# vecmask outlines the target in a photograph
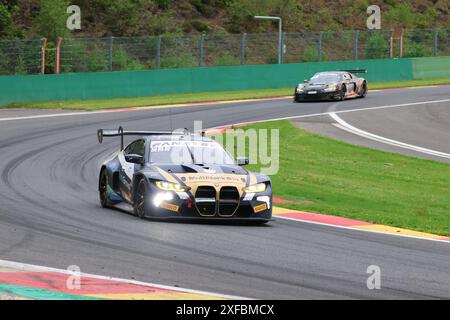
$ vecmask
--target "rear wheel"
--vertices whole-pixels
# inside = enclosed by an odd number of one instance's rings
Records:
[[[146,216],[146,205],[147,185],[145,179],[141,179],[138,185],[138,187],[136,193],[134,204],[134,211],[135,215],[142,219]]]
[[[103,208],[107,208],[110,207],[107,190],[108,183],[108,179],[107,175],[106,170],[102,170],[100,175],[99,184],[99,196],[101,205]]]

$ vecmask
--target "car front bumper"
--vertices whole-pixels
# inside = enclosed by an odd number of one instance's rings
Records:
[[[340,91],[326,92],[323,90],[316,90],[316,93],[311,94],[311,93],[307,91],[301,92],[295,92],[294,97],[295,101],[308,101],[327,100],[332,100],[339,99],[340,97]]]
[[[244,194],[239,200],[234,212],[226,214],[220,212],[220,201],[211,204],[215,209],[208,214],[202,213],[200,206],[193,197],[186,193],[182,194],[176,193],[172,193],[172,199],[163,201],[157,205],[151,199],[147,202],[148,210],[153,218],[180,218],[212,220],[233,220],[268,221],[272,219],[272,199],[271,190],[269,187],[265,192],[257,193],[251,196]]]

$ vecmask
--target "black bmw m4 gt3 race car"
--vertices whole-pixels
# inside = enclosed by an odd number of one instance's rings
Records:
[[[100,143],[107,137],[119,136],[121,140],[121,149],[101,165],[99,180],[99,192],[101,205],[106,208],[125,203],[132,206],[137,217],[230,220],[243,220],[258,223],[264,223],[272,219],[272,190],[271,181],[268,176],[250,172],[241,166],[248,164],[248,158],[238,158],[236,163],[219,143],[201,134],[162,132],[136,131],[125,131],[121,128],[118,130],[107,130],[99,129],[97,135]],[[126,135],[141,136],[123,149],[123,140]]]
[[[294,102],[308,101],[329,100],[339,100],[341,101],[347,98],[364,98],[368,91],[368,84],[366,79],[354,75],[357,73],[367,73],[367,70],[349,70],[345,71],[341,71],[319,72],[309,79],[297,85],[294,94]]]

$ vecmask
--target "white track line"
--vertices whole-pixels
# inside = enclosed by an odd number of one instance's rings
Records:
[[[434,150],[413,145],[402,142],[384,137],[362,130],[351,125],[338,116],[336,113],[333,112],[329,115],[338,123],[333,125],[341,129],[351,133],[371,140],[401,148],[410,150],[434,156],[439,157],[450,159],[450,154]]]
[[[271,122],[285,120],[289,120],[306,118],[313,117],[329,115],[332,113],[338,114],[364,111],[384,109],[394,108],[401,107],[407,107],[420,105],[431,104],[437,104],[441,103],[450,102],[450,99],[445,99],[441,100],[434,100],[418,102],[402,104],[387,105],[379,106],[364,108],[359,108],[337,111],[332,111],[302,115],[291,116],[275,118],[260,120],[251,121],[251,120],[247,121],[246,123],[256,123]],[[225,127],[237,126],[245,123],[235,123],[231,124],[223,125],[211,128],[207,130],[218,129]]]
[[[110,110],[88,111],[82,112],[62,113],[42,115],[28,116],[18,117],[0,118],[0,122],[9,121],[13,121],[35,119],[51,118],[60,117],[78,116],[87,115],[93,115],[107,113],[128,112],[145,111],[155,109],[164,108],[164,106],[154,106],[150,108],[143,107],[141,108]],[[433,100],[401,104],[387,105],[364,108],[358,108],[346,110],[336,111],[332,111],[337,114],[342,113],[355,112],[360,111],[384,109],[391,108],[415,106],[419,105],[430,104],[435,104],[447,102],[450,102],[450,99],[445,99],[441,100]],[[332,112],[324,112],[322,113],[318,113],[303,115],[292,116],[268,119],[264,120],[250,121],[254,123],[277,121],[280,120],[286,120],[319,116],[328,115]],[[216,103],[219,104],[228,104],[231,102],[224,102],[222,103]],[[279,98],[275,98],[274,100],[279,100]],[[203,106],[209,106],[207,105],[200,105]],[[225,126],[225,125],[218,127],[217,128]],[[227,125],[231,127],[231,124]],[[214,127],[209,129],[215,129]],[[185,107],[189,107],[188,105]]]
[[[406,238],[411,238],[421,240],[425,240],[450,244],[449,240],[443,240],[446,236],[442,236],[442,239],[436,238],[431,238],[416,236],[405,234],[401,234],[381,231],[377,230],[363,229],[358,228],[349,226],[344,226],[331,224],[320,222],[306,220],[302,220],[294,218],[286,217],[282,215],[273,215],[274,219],[279,219],[299,222],[317,225],[336,228],[347,230],[365,232],[374,233],[383,235],[387,235]],[[398,228],[401,229],[403,228]]]
[[[236,103],[245,103],[256,102],[273,101],[287,99],[291,97],[286,96],[284,97],[263,98],[255,99],[231,100],[226,101],[191,103],[180,104],[158,105],[148,106],[111,109],[98,110],[92,111],[84,111],[61,113],[48,114],[31,116],[14,117],[4,118],[0,118],[0,121],[27,120],[32,119],[50,118],[59,117],[76,116],[89,115],[93,115],[107,113],[129,112],[153,110],[175,108],[198,107],[206,107],[216,105],[224,105]]]
[[[107,280],[143,286],[153,287],[180,292],[204,295],[213,296],[226,299],[239,300],[249,300],[251,299],[238,296],[234,296],[221,294],[204,291],[195,290],[177,287],[163,285],[132,280],[105,276],[95,275],[81,272],[79,275],[82,277],[87,277],[96,279]],[[74,275],[74,272],[67,270],[22,263],[4,260],[0,260],[0,267],[4,267],[23,271],[36,272],[52,272],[65,274],[70,275]],[[74,290],[74,294],[76,294],[76,290]]]
[[[42,115],[28,116],[18,117],[0,118],[0,121],[15,121],[19,120],[38,119],[47,118],[64,117],[73,116],[90,115],[102,113],[105,113],[105,111],[91,111],[89,112],[83,112],[63,113],[52,114]],[[118,112],[120,111],[115,111]]]

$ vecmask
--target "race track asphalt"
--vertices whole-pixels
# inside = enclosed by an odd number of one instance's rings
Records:
[[[120,125],[130,129],[149,130],[164,130],[181,127],[192,127],[194,120],[202,120],[205,128],[232,123],[408,103],[450,99],[449,86],[435,88],[392,90],[371,93],[367,98],[336,103],[329,102],[294,104],[290,99],[180,108],[86,114],[5,121],[1,119],[27,115],[26,111],[0,110],[0,258],[15,261],[65,269],[71,265],[79,265],[82,272],[125,278],[259,299],[395,299],[450,298],[450,245],[446,243],[356,231],[277,219],[265,226],[211,225],[143,221],[122,211],[101,209],[98,201],[97,186],[99,163],[119,147],[116,138],[98,145],[96,134],[97,128],[114,128]],[[374,116],[387,118],[386,125],[371,122],[372,117],[361,112],[340,114],[347,122],[384,134],[449,153],[449,101],[410,107],[379,109]],[[381,268],[381,290],[367,290],[367,267],[374,264]],[[396,130],[389,121],[398,122],[401,130]],[[33,111],[33,114],[55,113],[55,111]],[[401,113],[402,109],[408,109],[404,119]]]

